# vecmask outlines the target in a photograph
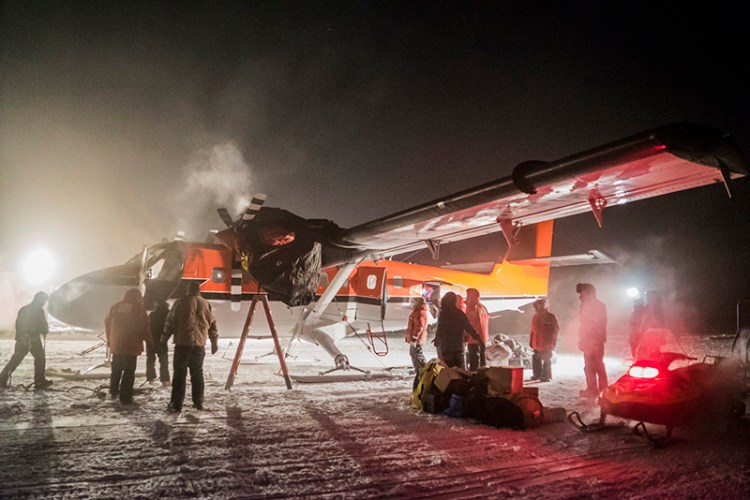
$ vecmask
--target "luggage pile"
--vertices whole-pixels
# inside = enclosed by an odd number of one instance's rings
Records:
[[[520,429],[537,427],[543,423],[560,420],[560,415],[565,416],[565,409],[553,408],[545,410],[538,396],[538,387],[523,387],[523,367],[501,366],[481,367],[477,372],[469,372],[457,367],[449,368],[436,361],[429,361],[421,371],[419,382],[412,395],[412,407],[433,414],[442,413],[453,418],[471,418],[487,425]]]

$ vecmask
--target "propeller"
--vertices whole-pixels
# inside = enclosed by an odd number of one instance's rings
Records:
[[[233,221],[231,216],[226,208],[221,207],[221,208],[216,209],[221,219],[227,227],[231,227],[234,221]]]
[[[221,208],[217,209],[218,214],[227,227],[224,231],[218,232],[214,235],[227,246],[233,251],[232,267],[232,272],[230,292],[231,300],[231,309],[238,312],[241,308],[242,288],[242,256],[239,251],[238,237],[246,224],[254,219],[264,203],[267,197],[264,193],[256,193],[252,198],[250,203],[241,217],[235,223],[229,213],[225,208]]]
[[[228,228],[233,226],[237,222],[241,221],[246,222],[253,220],[264,204],[267,198],[267,195],[263,193],[255,193],[252,198],[250,203],[240,218],[239,216],[235,222],[227,209],[223,207],[217,209],[218,214],[221,219]]]
[[[243,224],[252,220],[253,220],[265,202],[267,197],[267,195],[263,193],[256,193],[251,200],[251,201],[244,213],[242,217]]]

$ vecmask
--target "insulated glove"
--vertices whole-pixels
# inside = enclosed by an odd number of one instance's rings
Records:
[[[216,353],[218,350],[218,341],[216,340],[211,340],[211,353],[212,355]]]

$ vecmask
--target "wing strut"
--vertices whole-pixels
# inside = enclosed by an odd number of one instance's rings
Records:
[[[731,182],[731,175],[732,171],[726,163],[722,161],[719,161],[719,168],[722,176],[722,180],[725,188],[730,199],[734,199],[734,197]]]
[[[498,217],[496,222],[500,225],[502,233],[505,238],[508,245],[509,249],[519,242],[517,237],[521,228],[521,223],[512,221],[511,219],[502,218]]]
[[[424,241],[425,242],[432,256],[433,260],[437,260],[439,257],[440,245],[440,241],[436,240],[429,239]]]
[[[347,263],[341,266],[334,277],[329,283],[325,290],[318,300],[304,309],[301,314],[294,329],[289,343],[285,352],[285,356],[288,353],[293,341],[299,339],[306,328],[312,329],[315,323],[335,297],[337,292],[348,278],[353,269],[360,263],[360,261]],[[348,358],[338,350],[331,338],[324,334],[320,334],[326,338],[321,338],[316,341],[333,356],[337,367],[341,369],[347,369],[349,366]]]

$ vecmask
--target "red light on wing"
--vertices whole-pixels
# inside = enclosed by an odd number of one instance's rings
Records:
[[[654,367],[644,366],[633,366],[628,370],[628,375],[634,378],[645,378],[649,379],[656,378],[659,374],[659,369]]]

